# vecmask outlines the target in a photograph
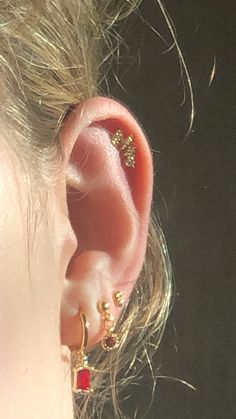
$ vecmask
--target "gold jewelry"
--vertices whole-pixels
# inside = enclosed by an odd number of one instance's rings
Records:
[[[123,131],[119,128],[112,137],[111,140],[112,144],[122,153],[125,159],[125,165],[128,167],[135,167],[135,157],[136,147],[132,144],[134,139],[134,137],[132,134],[125,138],[124,137]]]
[[[82,342],[80,347],[76,346],[69,346],[70,350],[76,352],[77,357],[77,361],[76,365],[73,369],[73,391],[76,393],[89,393],[93,391],[91,384],[91,372],[95,369],[88,365],[88,358],[85,354],[85,349],[87,345],[88,337],[88,328],[89,324],[86,318],[85,314],[80,312],[80,315],[82,323]]]
[[[101,344],[104,350],[109,351],[113,350],[117,348],[119,344],[119,337],[115,332],[114,334],[115,324],[114,318],[111,314],[109,310],[110,305],[109,303],[104,301],[100,301],[98,304],[98,309],[101,314],[105,329],[105,334],[102,340]]]
[[[121,291],[114,291],[113,294],[113,300],[116,306],[121,307],[123,306],[124,302],[124,297]]]

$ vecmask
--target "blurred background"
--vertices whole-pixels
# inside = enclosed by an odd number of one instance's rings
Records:
[[[185,58],[193,87],[196,110],[195,121],[190,135],[186,138],[191,110],[190,95],[185,76],[181,79],[181,72],[176,47],[167,51],[173,40],[160,8],[155,0],[144,0],[138,14],[132,16],[126,22],[123,33],[126,44],[122,49],[119,69],[115,64],[109,76],[110,93],[125,102],[137,116],[144,128],[154,149],[156,178],[155,191],[155,203],[167,241],[174,272],[176,291],[174,304],[160,349],[153,362],[160,365],[159,376],[151,409],[147,412],[151,394],[151,371],[146,367],[141,385],[126,389],[130,397],[127,407],[124,401],[123,408],[130,417],[140,419],[145,412],[147,419],[236,419],[236,350],[235,305],[236,299],[234,243],[236,204],[234,195],[236,167],[235,136],[236,74],[236,1],[198,0],[165,0],[166,9],[174,22],[178,42]],[[167,42],[157,35],[157,30]]]

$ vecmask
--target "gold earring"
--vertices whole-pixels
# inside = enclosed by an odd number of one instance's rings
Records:
[[[125,138],[124,137],[123,130],[119,129],[114,133],[116,134],[112,135],[111,142],[123,155],[125,159],[125,165],[128,167],[135,167],[135,157],[136,147],[133,145],[134,137],[132,134]]]
[[[76,393],[89,393],[93,391],[91,384],[91,372],[95,369],[88,365],[88,358],[85,353],[86,348],[88,339],[88,328],[89,324],[86,318],[85,314],[80,312],[80,315],[82,323],[82,342],[80,347],[76,346],[69,346],[70,350],[76,352],[77,357],[77,361],[75,366],[73,369],[73,391]]]
[[[121,307],[123,306],[124,302],[124,297],[121,291],[114,291],[113,294],[113,300],[116,306]]]
[[[98,303],[98,309],[101,314],[102,320],[104,324],[105,330],[105,334],[102,340],[101,344],[104,350],[109,351],[113,350],[117,348],[119,344],[119,337],[115,332],[114,334],[115,324],[114,318],[111,314],[109,310],[110,305],[108,302],[102,301]]]

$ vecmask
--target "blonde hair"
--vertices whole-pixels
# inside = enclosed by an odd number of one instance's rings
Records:
[[[75,105],[84,99],[101,93],[101,85],[106,75],[104,66],[119,51],[119,37],[116,33],[115,23],[125,17],[139,5],[140,1],[84,0],[2,0],[0,11],[0,32],[1,46],[0,57],[2,92],[0,107],[1,116],[10,129],[9,143],[19,157],[20,162],[32,181],[43,185],[46,180],[54,179],[60,166],[56,163],[63,160],[64,156],[59,133],[65,117]],[[106,406],[106,402],[111,401],[115,412],[108,417],[124,417],[119,405],[119,395],[124,392],[126,386],[137,378],[147,362],[152,370],[151,358],[159,346],[169,311],[171,298],[171,269],[164,236],[152,210],[150,218],[146,256],[142,271],[128,303],[117,325],[117,330],[122,336],[121,344],[116,352],[107,354],[97,348],[91,351],[90,362],[101,372],[94,375],[94,394],[74,401],[75,418],[101,418]],[[155,372],[153,372],[153,389],[155,385]]]

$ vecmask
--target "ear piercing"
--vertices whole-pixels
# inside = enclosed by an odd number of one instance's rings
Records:
[[[75,366],[73,369],[73,393],[82,393],[84,394],[94,392],[91,383],[91,373],[95,370],[94,367],[89,366],[88,358],[85,352],[88,340],[88,330],[89,324],[86,317],[84,313],[80,312],[80,316],[82,325],[82,341],[80,347],[76,345],[69,347],[71,351],[75,352],[77,356],[77,361]],[[105,333],[101,343],[102,347],[105,351],[109,351],[113,350],[117,348],[120,342],[120,336],[114,332],[115,326],[115,321],[113,317],[110,312],[110,304],[105,301],[98,302],[97,307],[101,315],[102,322],[105,329]],[[113,300],[116,306],[121,307],[124,303],[124,299],[123,295],[121,291],[115,291],[113,294]]]
[[[134,137],[132,134],[125,138],[124,137],[123,131],[119,128],[111,138],[111,142],[121,153],[125,160],[125,165],[128,167],[135,167],[135,156],[136,148],[133,144]]]
[[[121,291],[115,291],[113,294],[113,300],[116,306],[121,307],[122,307],[124,303],[124,299],[123,295]]]
[[[105,334],[101,343],[102,346],[104,350],[109,351],[116,349],[118,347],[120,340],[120,336],[115,333],[114,331],[115,327],[115,323],[114,318],[109,311],[110,305],[109,303],[104,301],[100,301],[98,304],[98,310],[100,311],[105,330]],[[115,291],[113,294],[113,300],[116,306],[121,307],[124,303],[124,299],[123,295],[121,291]]]
[[[109,351],[113,350],[117,348],[119,344],[119,337],[115,332],[114,334],[115,324],[114,318],[111,314],[109,310],[110,305],[108,302],[102,301],[98,303],[98,308],[101,314],[101,316],[104,326],[105,330],[105,334],[102,340],[101,344],[103,348],[105,351]]]
[[[88,339],[88,328],[89,324],[84,313],[80,313],[82,324],[82,342],[80,348],[76,346],[70,347],[71,351],[75,351],[77,355],[77,361],[76,365],[73,369],[73,391],[76,393],[89,393],[93,391],[91,384],[91,372],[95,369],[88,365],[88,358],[85,353],[86,348]]]

